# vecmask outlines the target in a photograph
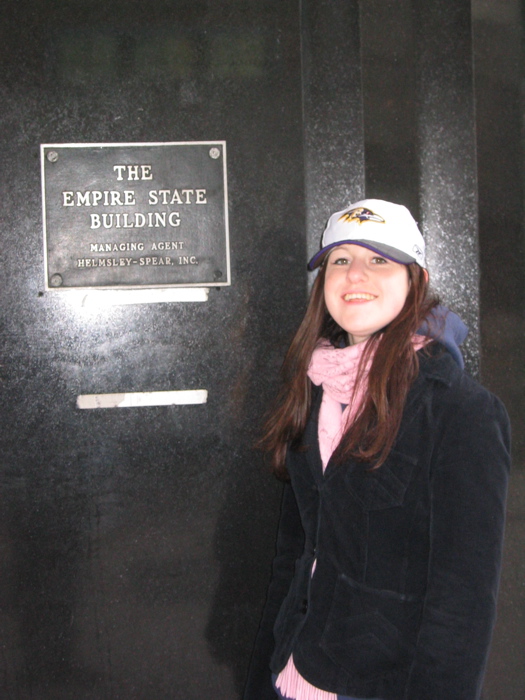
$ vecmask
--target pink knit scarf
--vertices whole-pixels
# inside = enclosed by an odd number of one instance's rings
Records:
[[[313,352],[308,371],[308,376],[314,384],[323,388],[323,396],[319,414],[319,447],[324,471],[333,452],[339,443],[345,428],[354,418],[360,405],[366,388],[368,374],[373,358],[373,350],[363,369],[361,381],[356,385],[358,369],[366,344],[362,343],[342,348],[335,348],[327,341],[322,341]]]
[[[366,346],[365,342],[342,348],[335,348],[328,341],[322,340],[313,352],[308,371],[308,376],[315,385],[323,387],[323,396],[319,414],[319,447],[324,471],[333,452],[338,445],[345,429],[356,416],[367,387],[368,375],[375,352],[374,347],[363,369],[361,380],[356,387],[358,368]],[[413,343],[416,351],[424,346],[428,339],[420,335],[413,335]]]

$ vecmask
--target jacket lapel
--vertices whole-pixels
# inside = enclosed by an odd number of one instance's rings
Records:
[[[323,481],[323,475],[322,462],[319,449],[318,432],[318,426],[319,414],[323,393],[323,388],[312,385],[312,407],[308,421],[302,438],[301,445],[305,450],[305,455],[307,463],[315,480],[318,485]]]

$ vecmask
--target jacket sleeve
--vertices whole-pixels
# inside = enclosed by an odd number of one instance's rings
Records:
[[[428,581],[416,651],[404,700],[475,700],[479,698],[494,622],[501,561],[507,487],[510,464],[510,428],[507,414],[501,402],[483,389],[470,392],[447,417],[442,439],[436,449],[430,480],[431,515]]]
[[[277,538],[276,555],[273,564],[272,577],[261,622],[255,643],[244,693],[244,700],[273,700],[277,697],[271,681],[270,660],[274,647],[273,627],[282,603],[288,592],[293,577],[296,560],[301,556],[304,546],[304,534],[295,497],[291,486],[287,483],[284,488],[281,509],[281,514]]]

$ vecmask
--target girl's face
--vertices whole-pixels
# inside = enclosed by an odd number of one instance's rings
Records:
[[[330,252],[325,263],[326,269],[324,288],[325,302],[331,317],[347,332],[351,345],[366,341],[372,334],[388,325],[402,310],[409,291],[410,285],[407,267],[383,257],[365,247],[353,244],[343,244]]]

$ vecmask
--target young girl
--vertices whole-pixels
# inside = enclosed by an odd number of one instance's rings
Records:
[[[406,207],[379,200],[363,200],[330,217],[319,252],[310,263],[310,269],[320,267],[305,316],[283,364],[284,385],[261,442],[270,453],[276,475],[286,478],[273,574],[246,687],[245,699],[343,700],[369,698],[384,700],[476,700],[479,696],[493,625],[500,567],[509,461],[509,419],[501,402],[464,373],[456,339],[463,340],[462,323],[429,296],[423,237]]]

